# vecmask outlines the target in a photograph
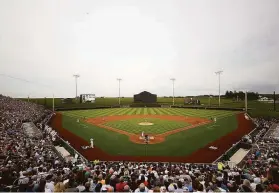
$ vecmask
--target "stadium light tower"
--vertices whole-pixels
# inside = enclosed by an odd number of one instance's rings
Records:
[[[224,72],[222,71],[218,71],[214,73],[217,75],[218,75],[219,81],[219,108],[220,106],[221,99],[220,96],[220,75]]]
[[[119,106],[121,102],[120,101],[120,82],[123,80],[121,78],[117,78],[117,80],[119,83]]]
[[[172,81],[173,85],[173,106],[174,104],[174,83],[176,79],[174,78],[169,79]]]
[[[77,74],[74,74],[73,77],[75,77],[76,89],[76,101],[77,99],[77,95],[78,97],[77,90],[77,79],[81,76]]]

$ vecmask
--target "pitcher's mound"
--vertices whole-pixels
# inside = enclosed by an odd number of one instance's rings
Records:
[[[147,122],[140,122],[142,123],[138,123],[138,125],[147,126],[155,125],[153,124],[155,123]]]

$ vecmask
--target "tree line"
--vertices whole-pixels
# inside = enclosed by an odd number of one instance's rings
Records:
[[[245,92],[241,91],[226,91],[225,96],[227,98],[235,100],[245,100]],[[254,93],[256,92],[247,92],[247,99],[250,100],[256,100],[259,98],[259,94],[258,92]]]

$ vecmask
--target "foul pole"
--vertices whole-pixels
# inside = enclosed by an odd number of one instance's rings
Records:
[[[75,74],[72,76],[75,77],[75,81],[76,91],[76,101],[78,96],[77,91],[78,87],[77,86],[77,81],[80,76],[81,75]]]

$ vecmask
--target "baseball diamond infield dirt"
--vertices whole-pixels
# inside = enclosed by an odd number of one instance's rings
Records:
[[[149,116],[141,115],[118,115],[120,116],[116,116],[98,117],[94,118],[86,119],[86,122],[97,126],[103,128],[122,134],[127,135],[132,142],[140,144],[145,144],[144,140],[140,139],[141,133],[137,134],[131,133],[105,125],[105,123],[111,121],[126,120],[136,118],[157,118],[165,120],[176,121],[182,121],[190,124],[191,125],[183,128],[176,129],[160,134],[144,133],[149,135],[148,136],[152,137],[153,138],[149,140],[149,144],[151,144],[162,143],[165,139],[166,136],[180,132],[186,130],[199,126],[212,122],[208,120],[200,118],[190,117],[181,116],[161,115],[147,115]]]
[[[51,122],[51,126],[57,131],[62,138],[69,142],[73,147],[90,161],[96,160],[109,161],[131,161],[144,162],[149,161],[172,162],[205,163],[210,163],[217,159],[220,156],[235,143],[242,138],[242,136],[249,133],[253,129],[253,125],[252,121],[245,119],[244,113],[242,113],[237,115],[238,124],[238,128],[226,135],[210,143],[189,155],[185,156],[177,156],[173,157],[169,156],[130,156],[110,155],[105,152],[96,146],[92,149],[83,150],[80,146],[90,146],[89,142],[78,136],[63,128],[62,123],[62,114],[56,112],[56,115],[52,118]],[[90,122],[96,125],[103,124],[103,121],[109,121],[107,116],[105,120],[101,119],[89,119]],[[200,123],[205,124],[204,119],[200,119],[196,118],[195,119],[189,118],[188,123],[190,123],[190,119],[195,126]],[[214,146],[219,148],[216,150],[210,150],[209,147]],[[181,130],[174,130],[175,132],[179,132],[190,128],[186,127]],[[172,131],[170,131],[159,135],[171,134]],[[109,116],[113,118],[117,116]],[[127,119],[130,119],[129,116],[127,116]],[[162,116],[158,115],[161,119]],[[138,137],[138,134],[137,139],[141,141]],[[198,124],[198,120],[201,121]],[[152,115],[154,117],[157,115]],[[157,140],[159,140],[157,135]]]

